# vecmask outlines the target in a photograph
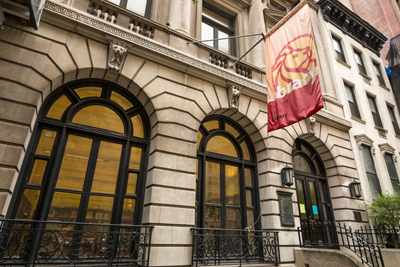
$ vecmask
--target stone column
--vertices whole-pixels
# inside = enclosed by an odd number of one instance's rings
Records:
[[[248,34],[259,33],[265,33],[265,25],[264,21],[263,10],[265,7],[261,1],[262,0],[255,0],[249,7],[249,29]],[[255,66],[265,68],[265,51],[264,47],[265,47],[263,42],[259,43],[249,54],[247,58],[248,61]],[[246,51],[260,39],[262,35],[250,37],[249,47],[246,47]]]
[[[169,21],[167,22],[171,23],[171,28],[175,30],[179,31],[185,34],[190,35],[190,22],[191,6],[193,5],[192,1],[188,0],[172,0],[174,1],[170,1],[169,16]]]

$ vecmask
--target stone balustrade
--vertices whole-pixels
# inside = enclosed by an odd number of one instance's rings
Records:
[[[109,7],[105,5],[103,5],[97,2],[91,1],[88,6],[87,11],[88,13],[105,20],[114,24],[117,23],[118,12]]]

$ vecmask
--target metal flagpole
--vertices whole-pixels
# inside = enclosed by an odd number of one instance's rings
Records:
[[[207,40],[203,40],[191,42],[187,42],[187,44],[189,44],[205,42],[217,40],[233,39],[235,38],[248,37],[252,36],[261,35],[264,37],[264,34],[262,33],[259,33],[255,34],[251,34],[238,36],[234,36],[222,38],[211,39]]]
[[[241,59],[245,56],[254,48],[263,40],[265,40],[264,34],[263,37],[255,44],[244,54],[232,64],[229,67],[233,68]]]

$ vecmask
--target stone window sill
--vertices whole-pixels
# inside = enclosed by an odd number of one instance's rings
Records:
[[[366,121],[365,121],[360,118],[356,117],[352,115],[351,118],[352,119],[360,123],[365,124],[366,124]]]
[[[336,58],[336,61],[341,64],[350,69],[351,69],[351,66],[349,65],[345,62],[338,58]]]

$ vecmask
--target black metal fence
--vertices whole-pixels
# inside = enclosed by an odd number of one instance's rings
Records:
[[[371,243],[375,243],[379,244],[382,248],[400,248],[400,226],[387,226],[377,225],[373,227],[369,226],[360,227],[360,229],[355,231],[357,235]]]
[[[321,222],[317,223],[313,223],[302,223],[298,230],[299,239],[300,243],[300,247],[309,248],[315,248],[338,249],[342,247],[346,248],[354,253],[360,258],[362,263],[364,263],[368,266],[375,267],[384,266],[384,264],[379,244],[372,242],[358,234],[360,233],[352,230],[351,226],[347,227],[346,224],[331,222]]]
[[[75,265],[80,264],[100,263],[110,266],[117,266],[120,264],[126,266],[136,266],[137,262],[143,266],[147,266],[149,261],[151,234],[152,226],[119,225],[113,224],[98,224],[67,222],[57,222],[22,220],[0,220],[1,225],[0,232],[0,265],[19,265],[32,266],[36,264],[44,265],[47,264],[57,265],[66,264],[71,264]]]
[[[193,238],[193,249],[192,266],[215,265],[222,265],[239,264],[240,266],[253,263],[271,263],[277,265],[280,263],[280,258],[278,232],[270,231],[251,231],[224,229],[196,228],[192,228]]]

